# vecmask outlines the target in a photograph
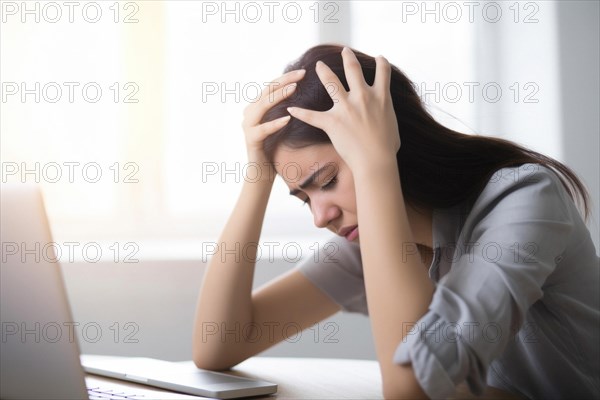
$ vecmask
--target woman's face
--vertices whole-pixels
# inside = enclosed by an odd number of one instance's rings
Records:
[[[337,234],[351,233],[358,223],[355,191],[352,173],[331,144],[319,144],[297,149],[293,149],[284,145],[278,147],[274,155],[275,168],[278,174],[282,177],[289,189],[291,194],[306,202],[314,217],[314,224],[320,228],[326,228]],[[358,237],[355,231],[348,239],[358,243]]]

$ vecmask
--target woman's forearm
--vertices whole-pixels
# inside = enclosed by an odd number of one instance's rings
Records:
[[[252,322],[252,302],[251,295],[257,246],[246,245],[250,243],[258,243],[265,213],[273,181],[266,180],[257,182],[244,182],[239,198],[217,243],[218,248],[210,260],[204,275],[195,315],[193,345],[194,359],[199,367],[217,369],[235,364],[240,361],[235,359],[236,354],[241,354],[239,347],[245,344],[243,338],[238,341],[235,335],[226,335],[223,339],[221,333],[229,330],[235,332]]]
[[[411,397],[424,396],[415,378],[411,368],[393,364],[394,352],[412,326],[425,314],[431,301],[434,289],[416,247],[408,220],[395,157],[389,156],[358,170],[354,175],[357,197],[358,223],[360,231],[360,243],[368,305],[377,354],[381,367],[384,390],[388,390],[388,397],[405,394]]]

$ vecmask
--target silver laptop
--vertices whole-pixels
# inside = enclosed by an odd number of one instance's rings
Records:
[[[51,235],[40,191],[36,185],[20,184],[0,184],[1,247],[0,294],[1,339],[0,346],[0,399],[93,399],[98,398],[131,399],[166,398],[164,391],[149,392],[147,387],[127,384],[128,392],[117,384],[117,389],[99,386],[98,382],[110,385],[111,380],[86,377],[86,372],[162,388],[175,392],[221,399],[271,394],[277,391],[277,384],[197,369],[192,365],[145,358],[80,355],[72,317],[59,265],[53,252]],[[181,395],[169,398],[195,398]],[[142,394],[134,393],[137,387]]]

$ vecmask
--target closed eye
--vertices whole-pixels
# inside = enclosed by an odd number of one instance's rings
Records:
[[[324,185],[322,186],[320,190],[323,191],[327,191],[333,189],[337,183],[337,175],[335,175]],[[310,205],[310,198],[307,196],[305,200],[303,200],[303,205],[308,204]]]
[[[335,175],[332,179],[325,184],[321,189],[323,191],[331,190],[335,185],[337,182],[337,175]]]

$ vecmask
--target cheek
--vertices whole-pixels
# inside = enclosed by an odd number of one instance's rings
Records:
[[[350,173],[349,176],[344,180],[345,184],[339,188],[341,189],[340,195],[342,195],[344,199],[344,204],[346,209],[353,212],[356,212],[356,195],[353,178]]]

